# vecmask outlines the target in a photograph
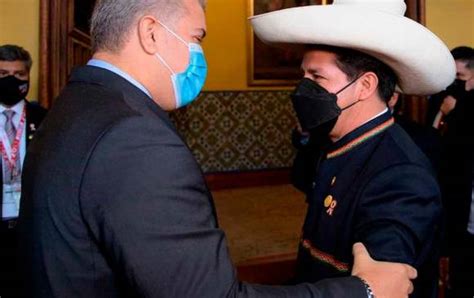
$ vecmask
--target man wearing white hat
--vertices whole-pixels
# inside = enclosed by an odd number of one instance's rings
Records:
[[[303,130],[309,132],[324,148],[317,164],[313,186],[307,193],[308,209],[298,255],[297,282],[312,282],[331,277],[348,275],[354,262],[350,252],[353,242],[363,242],[377,260],[404,262],[415,266],[419,271],[413,297],[436,297],[438,250],[440,238],[441,212],[440,194],[435,176],[427,159],[410,138],[394,121],[387,105],[397,86],[405,93],[423,95],[436,93],[444,89],[455,79],[455,63],[444,43],[423,26],[405,17],[406,4],[401,0],[335,0],[333,5],[300,7],[255,16],[251,20],[257,36],[265,42],[286,46],[303,45],[307,49],[302,62],[304,77],[292,96],[293,104]]]
[[[22,195],[19,224],[22,261],[24,265],[25,297],[95,298],[110,297],[202,297],[206,298],[237,297],[243,298],[292,297],[368,297],[366,285],[371,287],[376,295],[392,298],[405,298],[412,289],[411,279],[416,278],[416,271],[408,265],[373,261],[361,243],[354,246],[355,263],[353,277],[349,277],[289,287],[266,287],[239,282],[228,251],[225,234],[218,226],[213,200],[198,165],[165,112],[187,105],[196,98],[204,84],[207,73],[207,64],[200,44],[206,33],[205,0],[102,0],[96,2],[91,23],[91,32],[94,54],[88,65],[74,70],[70,79],[28,150],[22,182]]]

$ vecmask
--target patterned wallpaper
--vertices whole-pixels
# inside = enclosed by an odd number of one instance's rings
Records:
[[[189,106],[175,112],[171,116],[178,129],[190,147],[205,173],[260,170],[291,167],[295,152],[291,142],[291,132],[296,124],[296,118],[292,108],[290,97],[291,91],[228,91],[224,92],[205,92],[201,94],[199,99]]]

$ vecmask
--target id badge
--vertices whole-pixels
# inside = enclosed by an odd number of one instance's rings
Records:
[[[18,184],[3,184],[3,193],[2,216],[2,220],[7,220],[16,218],[19,216],[19,212],[21,193],[21,184],[17,183]]]

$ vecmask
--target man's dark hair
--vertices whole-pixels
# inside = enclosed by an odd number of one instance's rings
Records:
[[[466,67],[470,69],[474,69],[474,49],[470,47],[466,46],[460,46],[451,50],[451,53],[455,60],[457,60],[462,61],[466,63]]]
[[[0,48],[0,61],[23,61],[28,71],[31,69],[33,63],[31,57],[31,56],[28,51],[19,46],[13,45],[1,45]]]
[[[324,45],[315,45],[310,47],[310,50],[320,50],[330,52],[336,55],[336,64],[341,71],[346,74],[349,80],[354,80],[358,77],[367,72],[373,72],[378,78],[378,93],[382,100],[389,101],[395,91],[395,87],[398,82],[397,76],[391,68],[384,63],[371,56],[356,50]]]

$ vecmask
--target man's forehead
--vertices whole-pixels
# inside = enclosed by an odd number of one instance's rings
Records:
[[[26,71],[27,69],[25,62],[18,60],[14,61],[10,61],[0,60],[0,68],[1,70],[14,71]]]
[[[206,20],[204,8],[201,5],[198,0],[192,0],[194,1],[189,1],[184,5],[186,5],[187,13],[188,16],[194,17],[196,22],[199,27],[204,29],[205,31],[206,29]]]
[[[185,30],[191,30],[191,34],[199,35],[201,39],[205,37],[207,33],[206,20],[205,13],[203,8],[197,0],[191,1],[185,1],[184,3],[186,6],[186,18],[181,18],[181,25],[188,29]]]
[[[321,68],[326,67],[332,65],[336,66],[335,62],[336,56],[334,53],[328,51],[315,49],[317,50],[309,50],[305,52],[303,59],[303,65],[301,65],[305,68],[311,67],[312,68]]]
[[[467,71],[468,69],[468,61],[464,60],[455,60],[456,66],[456,68],[458,72],[461,71]]]

